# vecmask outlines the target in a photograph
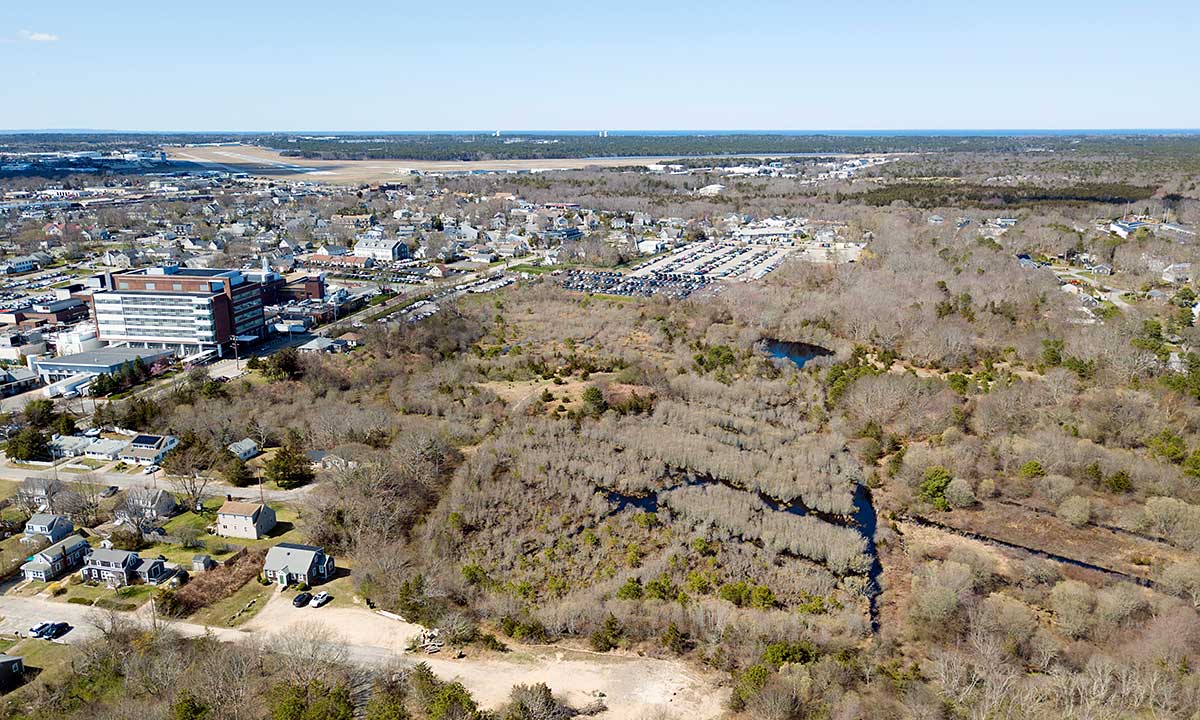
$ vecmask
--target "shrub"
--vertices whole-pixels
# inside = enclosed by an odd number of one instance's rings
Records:
[[[488,632],[479,636],[478,641],[480,646],[484,649],[499,652],[508,652],[509,647],[493,635]]]
[[[1104,479],[1104,485],[1110,492],[1117,493],[1124,493],[1129,492],[1132,488],[1132,481],[1127,471],[1121,470],[1109,476]]]
[[[816,661],[820,654],[815,645],[810,642],[804,640],[793,643],[776,642],[767,645],[762,655],[762,663],[777,669],[783,665],[791,663],[798,664],[806,664]]]
[[[770,588],[763,586],[756,586],[751,593],[750,603],[752,607],[759,609],[768,609],[773,608],[776,604],[776,599],[774,593]]]
[[[141,531],[133,527],[119,528],[111,534],[110,539],[114,547],[121,550],[134,551],[140,550],[148,545]]]
[[[671,622],[664,633],[661,638],[661,642],[664,648],[676,654],[683,654],[687,648],[687,637],[678,627],[675,622]]]
[[[622,587],[616,592],[616,598],[624,600],[637,600],[642,598],[643,594],[643,588],[639,580],[634,577],[630,577]]]
[[[695,594],[706,595],[712,591],[712,581],[708,574],[698,571],[692,571],[687,574],[686,583],[687,590]]]
[[[1070,638],[1079,639],[1087,635],[1092,625],[1095,602],[1095,595],[1091,587],[1079,581],[1065,580],[1057,584],[1051,592],[1050,605],[1060,630]]]
[[[461,570],[462,576],[469,584],[478,586],[485,585],[488,581],[488,576],[485,570],[479,564],[470,564],[462,566]]]
[[[948,470],[941,466],[931,466],[925,471],[923,480],[919,487],[919,497],[940,510],[949,510],[949,503],[944,495],[953,478]]]
[[[1077,527],[1087,524],[1091,518],[1091,507],[1088,499],[1077,495],[1072,495],[1065,499],[1059,506],[1057,512],[1057,516],[1061,519]]]
[[[646,584],[646,597],[651,599],[662,600],[670,600],[676,598],[679,592],[678,588],[672,583],[667,575],[663,574]]]
[[[1036,460],[1029,460],[1018,469],[1018,476],[1023,479],[1034,479],[1043,477],[1046,473],[1040,461]]]
[[[969,482],[962,478],[954,478],[946,487],[944,496],[947,503],[954,508],[966,508],[975,505],[977,501],[974,493]]]
[[[71,604],[85,605],[90,606],[93,604],[93,600],[89,598],[79,597],[72,597],[68,598],[67,602]]]
[[[265,550],[261,549],[253,552],[248,552],[229,565],[224,565],[194,576],[190,582],[176,590],[170,591],[170,612],[160,606],[163,613],[178,616],[187,615],[227,597],[259,575]]]
[[[738,607],[742,607],[748,605],[750,601],[752,589],[744,580],[733,583],[722,584],[718,590],[718,597],[731,603]]]
[[[623,634],[623,629],[616,617],[610,613],[601,627],[594,631],[590,637],[591,648],[599,652],[607,652],[617,647]]]
[[[730,705],[733,710],[738,711],[745,709],[747,703],[757,695],[766,685],[770,678],[772,673],[770,668],[762,664],[756,664],[749,667],[737,677],[730,699]]]
[[[1180,464],[1187,458],[1188,453],[1186,444],[1183,438],[1168,429],[1164,429],[1148,441],[1147,445],[1153,454],[1171,463]]]

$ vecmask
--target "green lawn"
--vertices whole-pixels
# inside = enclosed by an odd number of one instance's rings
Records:
[[[38,546],[37,544],[25,544],[20,542],[23,534],[16,534],[0,542],[0,572],[18,568],[28,560]]]
[[[38,639],[25,639],[12,645],[7,652],[10,654],[22,657],[27,668],[45,671],[51,671],[64,665],[71,652],[71,646]]]
[[[186,619],[190,622],[225,627],[236,627],[246,622],[257,614],[266,603],[276,588],[273,584],[262,586],[256,579],[252,579],[229,597],[201,609]],[[252,600],[256,601],[254,605],[235,619],[234,615]]]
[[[533,274],[543,274],[552,272],[555,268],[551,266],[538,266],[527,264],[520,264],[511,267],[510,270],[514,272],[523,272]]]
[[[6,480],[0,480],[0,500],[10,498],[15,496],[19,490],[20,484],[19,482]]]
[[[115,590],[102,586],[94,586],[80,583],[76,584],[64,584],[68,593],[52,598],[57,601],[68,602],[71,598],[89,600],[93,603],[100,601],[112,602],[139,606],[147,601],[156,588],[149,585],[133,585]]]
[[[164,526],[168,534],[174,535],[185,529],[193,529],[200,533],[199,539],[206,545],[200,548],[185,548],[181,545],[169,543],[156,543],[138,552],[144,557],[154,557],[161,554],[169,561],[190,569],[192,557],[197,554],[209,554],[218,562],[225,560],[235,552],[237,547],[245,547],[251,550],[275,545],[281,542],[298,542],[302,540],[296,526],[299,518],[298,512],[289,506],[278,504],[271,504],[277,515],[277,525],[266,537],[255,540],[228,538],[205,534],[204,529],[215,522],[217,509],[224,501],[220,498],[205,500],[203,513],[188,511],[171,518]],[[217,552],[224,545],[232,546],[227,551]]]
[[[20,640],[17,636],[0,636],[0,653],[8,653],[13,646],[17,644]]]

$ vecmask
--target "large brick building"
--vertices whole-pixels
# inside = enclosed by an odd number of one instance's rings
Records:
[[[219,350],[236,339],[240,342],[253,342],[265,334],[263,307],[264,286],[262,282],[239,270],[219,269],[194,269],[169,266],[133,270],[121,273],[99,275],[88,281],[93,288],[91,299],[98,337],[103,342],[138,347],[171,349],[181,356],[214,349]]]

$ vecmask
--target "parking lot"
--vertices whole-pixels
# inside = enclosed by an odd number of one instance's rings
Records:
[[[702,275],[679,273],[655,273],[650,275],[634,276],[611,271],[599,271],[571,270],[559,276],[559,282],[565,289],[587,292],[634,297],[648,297],[659,295],[679,299],[684,298],[708,285],[710,280]]]
[[[377,320],[380,323],[393,323],[399,321],[416,322],[431,316],[441,309],[437,301],[452,301],[466,294],[480,294],[494,291],[512,284],[516,279],[510,275],[498,274],[473,280],[439,290],[416,302]]]
[[[655,258],[637,267],[629,275],[633,277],[681,276],[701,276],[708,280],[756,280],[777,268],[792,250],[792,248],[769,245],[753,245],[714,241],[688,244],[662,257]]]

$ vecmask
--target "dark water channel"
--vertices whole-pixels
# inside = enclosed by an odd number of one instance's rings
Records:
[[[820,357],[833,356],[833,352],[821,346],[806,343],[765,339],[761,341],[761,346],[770,357],[791,360],[798,368],[802,368],[812,360]]]

